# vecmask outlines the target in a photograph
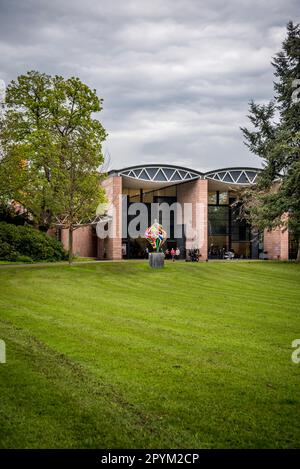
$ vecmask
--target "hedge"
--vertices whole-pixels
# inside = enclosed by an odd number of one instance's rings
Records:
[[[21,261],[26,258],[27,262],[34,261],[58,261],[67,259],[67,254],[62,245],[58,240],[43,233],[29,226],[18,226],[4,222],[0,222],[0,260]]]

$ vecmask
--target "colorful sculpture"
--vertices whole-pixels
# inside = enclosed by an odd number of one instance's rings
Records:
[[[161,246],[163,245],[167,238],[167,234],[166,232],[160,224],[156,221],[146,230],[145,234],[145,238],[149,241],[153,248],[156,252],[160,252]]]

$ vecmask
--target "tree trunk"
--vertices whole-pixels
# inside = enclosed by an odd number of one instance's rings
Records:
[[[298,249],[296,261],[298,263],[300,263],[300,238],[299,236],[298,243]]]
[[[73,259],[73,227],[72,224],[69,228],[69,256],[68,261],[69,259],[69,265],[72,265]]]

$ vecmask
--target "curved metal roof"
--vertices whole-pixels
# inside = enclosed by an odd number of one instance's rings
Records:
[[[193,180],[200,178],[203,179],[208,179],[227,184],[246,185],[255,183],[257,177],[257,173],[261,170],[259,168],[245,167],[222,168],[204,173],[185,167],[167,164],[147,164],[128,167],[118,170],[113,170],[109,172],[109,175],[118,175],[124,177],[129,184],[140,181],[147,186],[159,184],[164,186],[167,185],[176,184]]]
[[[258,172],[261,170],[257,168],[239,167],[233,167],[231,168],[225,168],[219,169],[205,173],[205,178],[207,178],[225,183],[232,184],[238,184],[243,185],[254,184],[256,180]]]
[[[204,175],[197,171],[187,168],[174,165],[148,164],[144,165],[134,166],[115,171],[118,175],[146,181],[159,182],[172,182],[170,183],[181,182],[187,180],[195,179]]]

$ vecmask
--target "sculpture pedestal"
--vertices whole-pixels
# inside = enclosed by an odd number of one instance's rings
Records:
[[[164,253],[160,252],[154,252],[149,254],[149,266],[152,268],[163,268],[164,266]]]

